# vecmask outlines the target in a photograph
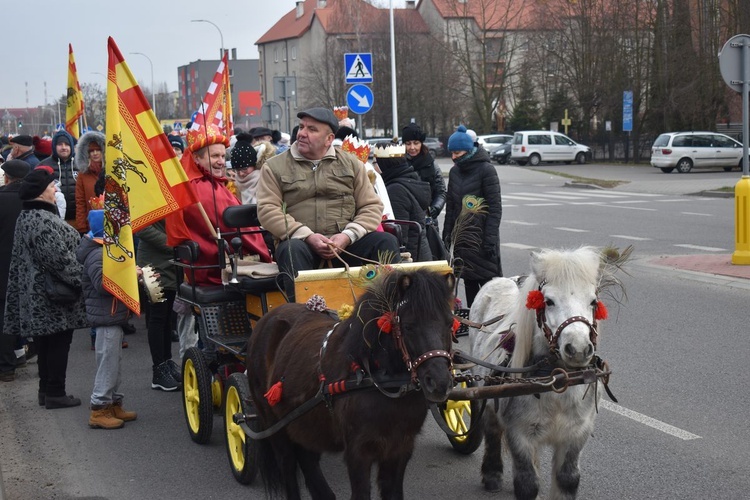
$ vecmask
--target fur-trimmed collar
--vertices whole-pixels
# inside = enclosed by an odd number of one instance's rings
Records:
[[[59,216],[58,209],[56,205],[42,200],[35,199],[33,200],[28,200],[23,202],[23,210],[46,210],[55,214]]]

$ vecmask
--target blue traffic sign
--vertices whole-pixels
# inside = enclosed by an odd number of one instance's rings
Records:
[[[632,132],[633,128],[633,91],[623,91],[623,132]]]
[[[347,104],[350,110],[356,114],[365,114],[373,107],[374,98],[372,90],[366,85],[359,84],[351,87],[347,93]]]
[[[345,63],[345,83],[373,83],[372,53],[370,53],[344,53]]]

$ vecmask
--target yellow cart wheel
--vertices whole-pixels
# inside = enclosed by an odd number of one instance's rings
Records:
[[[200,349],[191,346],[184,355],[182,368],[183,380],[183,408],[189,433],[192,440],[199,444],[205,444],[210,440],[213,424],[212,376],[208,365]]]
[[[449,400],[440,406],[441,414],[448,427],[459,436],[447,436],[454,450],[462,454],[469,455],[476,451],[482,442],[483,436],[481,426],[481,422],[477,421],[480,413],[481,402],[476,400],[465,400],[461,401]],[[474,382],[461,382],[458,387],[464,388],[474,385]]]
[[[257,474],[257,449],[254,440],[247,436],[241,427],[234,422],[234,414],[248,415],[255,412],[250,398],[247,378],[245,374],[237,372],[230,375],[225,384],[223,418],[224,416],[225,443],[230,466],[234,477],[240,484],[252,484]],[[249,420],[248,425],[254,429],[255,420]]]

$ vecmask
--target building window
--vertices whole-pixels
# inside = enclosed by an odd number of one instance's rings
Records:
[[[274,48],[274,62],[277,63],[278,63],[279,59],[278,58],[278,48]]]
[[[282,59],[283,61],[287,61],[287,52],[286,47],[282,47]]]
[[[230,78],[234,76],[234,72],[232,68],[229,68],[229,69],[228,73]]]
[[[296,46],[292,46],[291,49],[291,58],[292,60],[296,60],[297,56]]]

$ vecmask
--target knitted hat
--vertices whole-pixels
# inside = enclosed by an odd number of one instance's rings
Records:
[[[22,179],[19,191],[19,196],[21,200],[32,200],[40,196],[55,179],[55,175],[50,173],[47,169],[41,168],[34,170]]]
[[[471,151],[474,147],[474,141],[468,133],[467,135],[467,130],[464,125],[460,125],[454,133],[450,137],[448,141],[448,150],[452,152],[459,151]]]
[[[231,151],[231,163],[233,169],[242,169],[250,167],[255,167],[257,163],[257,153],[248,139],[253,139],[247,134],[244,133],[237,136],[237,141]]]
[[[171,135],[170,134],[169,139],[170,144],[173,148],[177,148],[181,150],[179,151],[184,151],[185,148],[182,140],[179,136]]]
[[[41,155],[48,156],[52,155],[52,143],[51,139],[44,139],[38,136],[34,136],[32,140],[33,140],[33,144],[36,152]]]
[[[12,144],[16,144],[29,147],[33,145],[33,138],[29,135],[16,135],[18,136],[11,137],[8,141]]]
[[[418,124],[414,123],[410,123],[402,129],[402,140],[404,143],[410,141],[416,141],[423,142],[426,138],[426,134],[422,130]]]
[[[90,229],[88,236],[94,238],[102,238],[104,235],[104,210],[97,209],[95,210],[90,210],[87,216],[88,221]]]
[[[17,179],[23,179],[29,173],[30,169],[30,165],[26,162],[22,160],[9,160],[3,163],[1,167],[8,176]]]

